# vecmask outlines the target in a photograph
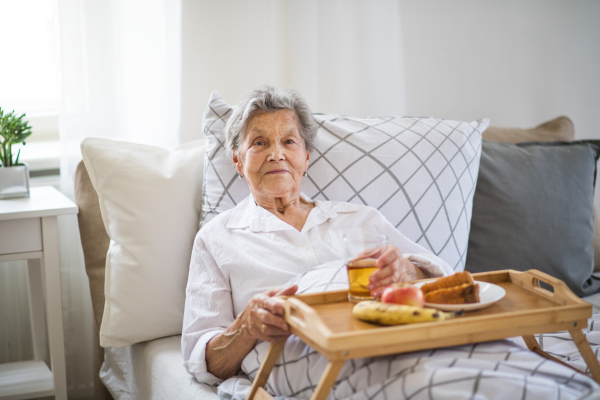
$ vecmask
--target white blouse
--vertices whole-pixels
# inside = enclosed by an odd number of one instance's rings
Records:
[[[454,272],[448,264],[404,236],[374,208],[348,203],[314,200],[315,206],[310,212],[301,232],[258,205],[250,195],[234,208],[220,214],[201,229],[195,238],[188,278],[182,336],[182,351],[186,370],[199,381],[216,385],[222,381],[207,371],[205,356],[206,345],[210,339],[227,328],[242,311],[253,296],[273,288],[285,286],[287,282],[316,266],[343,258],[343,236],[355,230],[368,230],[385,234],[388,238],[388,243],[399,248],[405,257],[435,276],[449,275]]]

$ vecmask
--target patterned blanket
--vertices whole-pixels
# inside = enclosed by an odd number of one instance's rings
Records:
[[[351,360],[344,364],[329,395],[328,399],[429,399],[600,399],[600,387],[588,376],[546,359],[526,349],[521,338],[392,355]],[[277,399],[308,399],[312,395],[328,361],[296,337],[292,335],[287,341],[266,385],[266,390]],[[217,388],[221,399],[245,399],[269,347],[269,343],[259,342],[243,361],[241,374],[225,381]],[[291,282],[299,285],[299,292],[306,293],[348,288],[345,269],[338,261],[315,268]],[[585,364],[567,333],[538,335],[538,339],[544,350],[583,371],[588,372]],[[586,331],[587,338],[596,353],[600,347],[600,314],[594,314]]]

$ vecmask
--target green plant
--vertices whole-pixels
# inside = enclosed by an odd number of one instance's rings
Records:
[[[13,160],[12,145],[19,143],[23,143],[25,146],[25,139],[31,135],[31,128],[28,124],[28,121],[24,121],[25,113],[18,117],[13,110],[5,115],[4,111],[0,107],[0,162],[5,167],[19,165],[20,148],[14,161]]]

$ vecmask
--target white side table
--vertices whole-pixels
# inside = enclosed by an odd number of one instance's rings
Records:
[[[34,360],[0,364],[0,399],[24,399],[54,395],[56,399],[67,399],[64,344],[59,266],[57,216],[78,213],[78,207],[52,186],[31,188],[29,198],[0,200],[0,262],[22,260],[27,260],[29,285],[30,315],[33,334]]]

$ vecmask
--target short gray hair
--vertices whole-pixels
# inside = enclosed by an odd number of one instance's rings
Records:
[[[262,111],[272,113],[278,110],[293,110],[297,115],[300,126],[300,133],[304,141],[305,147],[308,152],[314,150],[314,143],[318,126],[307,103],[299,93],[290,89],[282,89],[271,86],[264,86],[250,92],[246,98],[235,108],[225,127],[226,147],[227,151],[237,150],[242,142],[248,123],[258,111]]]

